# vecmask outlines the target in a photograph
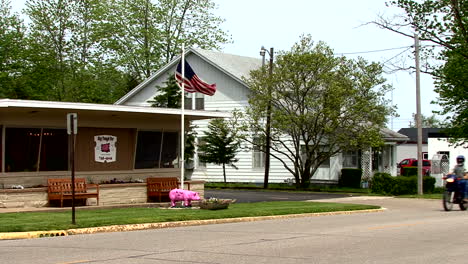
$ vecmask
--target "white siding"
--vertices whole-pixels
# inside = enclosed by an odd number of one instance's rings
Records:
[[[253,168],[253,150],[243,150],[238,153],[236,157],[239,161],[235,165],[239,168],[237,170],[229,166],[226,167],[226,180],[229,182],[248,182],[263,183],[265,168]],[[202,180],[218,182],[224,180],[222,166],[207,164],[205,169],[201,169],[195,168],[191,179],[198,180]],[[283,163],[272,157],[270,160],[270,168],[269,181],[270,183],[279,182],[284,182],[285,179],[294,177],[284,168]],[[247,100],[243,101],[205,102],[205,109],[211,111],[215,110],[226,111],[231,111],[235,109],[243,109],[248,104]],[[194,122],[197,127],[198,138],[204,136],[204,131],[207,131],[209,120],[202,120]],[[247,147],[252,147],[250,146],[246,146],[247,143],[242,143]]]
[[[221,110],[216,107],[216,105],[222,105],[226,103],[246,100],[247,96],[248,90],[245,86],[229,77],[218,69],[209,64],[194,54],[189,54],[186,59],[190,64],[200,78],[209,83],[216,83],[217,91],[214,96],[205,96],[205,105],[213,102],[212,106],[208,108],[204,110]],[[157,93],[156,88],[158,86],[164,86],[164,83],[168,77],[173,78],[176,68],[176,64],[175,66],[168,68],[167,71],[157,78],[148,83],[139,91],[131,97],[124,103],[125,105],[144,106],[149,106],[148,101],[152,100]]]
[[[468,144],[459,147],[455,147],[448,142],[446,138],[428,138],[428,151],[429,159],[431,159],[439,152],[449,152],[449,171],[452,171],[456,163],[456,157],[459,155],[464,155],[466,160],[468,156]],[[442,174],[431,175],[436,178],[436,186],[443,186]]]
[[[209,83],[216,83],[217,87],[217,91],[214,96],[205,96],[205,110],[214,111],[232,111],[235,109],[244,109],[248,104],[248,97],[249,89],[241,82],[237,79],[216,67],[209,61],[193,53],[188,53],[186,59],[200,78]],[[252,151],[240,151],[237,156],[239,160],[236,165],[239,169],[237,170],[228,166],[226,170],[227,181],[232,182],[251,182],[262,183],[264,179],[264,168],[253,168],[252,159],[253,158]],[[173,76],[176,65],[167,68],[165,73],[161,73],[153,80],[147,83],[127,99],[123,104],[130,105],[148,106],[147,101],[152,100],[157,92],[155,86],[162,86],[168,76]],[[342,164],[341,154],[330,159],[330,168],[320,168],[311,179],[315,180],[327,180],[337,181],[341,170]],[[211,181],[223,181],[222,167],[208,164],[206,168],[202,169],[195,168],[191,179]],[[269,183],[284,182],[285,179],[293,177],[290,172],[285,169],[282,163],[271,156]],[[204,136],[209,120],[195,121],[194,123],[197,127],[198,137]],[[292,163],[287,165],[292,168]],[[248,68],[241,68],[245,70]]]
[[[417,144],[401,144],[396,147],[397,151],[397,155],[396,160],[397,163],[401,162],[404,159],[410,158],[414,158],[416,159],[418,158],[417,153]],[[422,147],[422,152],[428,152],[428,148],[427,144],[423,144]],[[432,156],[429,155],[430,160]]]
[[[446,138],[428,138],[428,149],[429,159],[433,159],[431,158],[440,151],[449,152],[449,164],[451,170],[456,164],[456,157],[459,155],[464,155],[466,160],[467,157],[468,159],[468,143],[463,146],[456,147],[450,144],[449,143]]]

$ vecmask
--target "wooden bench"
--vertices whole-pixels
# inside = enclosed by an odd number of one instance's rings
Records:
[[[147,178],[147,197],[149,202],[153,198],[157,198],[159,202],[161,202],[163,197],[164,198],[169,197],[169,192],[173,189],[181,188],[180,187],[180,183],[176,177],[149,177],[151,178]],[[190,187],[188,184],[188,188],[190,191]]]
[[[48,197],[49,203],[53,200],[60,200],[60,204],[63,208],[63,200],[72,200],[72,188],[71,179],[56,178],[48,179]],[[85,178],[75,178],[75,199],[97,198],[97,205],[99,205],[99,185],[95,184],[86,184]],[[90,192],[88,189],[89,187],[94,188],[96,192]]]

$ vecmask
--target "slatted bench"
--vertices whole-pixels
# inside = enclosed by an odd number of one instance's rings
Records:
[[[48,197],[49,203],[53,200],[60,200],[61,207],[63,207],[63,200],[72,200],[72,188],[71,179],[55,178],[49,178],[48,181]],[[75,199],[97,198],[97,205],[99,205],[99,184],[87,184],[84,178],[75,178]],[[89,188],[95,189],[96,190],[90,193]]]
[[[161,202],[163,198],[169,197],[169,192],[173,189],[175,189],[180,188],[180,184],[177,177],[151,177],[147,179],[147,192],[148,202],[149,202],[156,197],[159,202]],[[189,185],[187,189],[190,189]]]

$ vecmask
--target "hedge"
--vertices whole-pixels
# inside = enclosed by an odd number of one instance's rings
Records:
[[[361,186],[362,169],[350,168],[345,168],[341,170],[341,176],[339,180],[339,185],[343,187],[360,188]]]
[[[371,190],[373,193],[389,195],[417,194],[417,183],[418,181],[417,176],[401,176],[393,177],[387,173],[376,173],[372,179]],[[423,176],[423,193],[430,193],[434,192],[434,185],[436,181],[434,177],[428,176]]]
[[[417,171],[418,167],[405,167],[403,168],[402,169],[402,176],[413,176],[417,175]]]

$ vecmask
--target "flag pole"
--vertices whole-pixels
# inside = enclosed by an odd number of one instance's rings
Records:
[[[180,151],[181,153],[180,171],[181,169],[180,189],[184,189],[184,172],[185,168],[184,163],[185,137],[184,139],[185,130],[184,109],[185,111],[184,101],[185,81],[184,82],[185,74],[185,50],[184,43],[182,43],[182,54],[181,58],[182,68],[181,72],[182,76],[181,95],[181,149]]]

